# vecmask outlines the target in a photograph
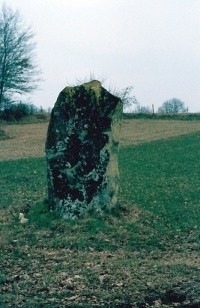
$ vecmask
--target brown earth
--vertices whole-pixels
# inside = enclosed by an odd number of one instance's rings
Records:
[[[165,139],[191,133],[200,130],[200,121],[196,120],[197,121],[191,121],[169,120],[163,120],[134,119],[130,120],[123,120],[121,139],[121,145],[124,146],[139,144],[146,142],[150,142],[156,140]]]
[[[49,123],[40,123],[36,124],[26,124],[20,125],[22,124],[8,125],[1,125],[1,127],[10,138],[5,140],[0,140],[0,161],[9,160],[13,160],[22,158],[35,157],[40,157],[44,156],[45,142],[48,124]]]
[[[4,125],[0,127],[11,139],[0,140],[0,161],[32,157],[41,157],[45,155],[44,148],[45,150],[45,143],[48,123],[40,123],[36,124],[26,124]],[[126,146],[138,144],[146,142],[150,142],[154,140],[165,139],[194,132],[200,130],[200,121],[159,120],[150,120],[132,119],[130,120],[123,120],[121,139],[121,146]]]

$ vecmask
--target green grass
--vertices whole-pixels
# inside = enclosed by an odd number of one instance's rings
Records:
[[[122,201],[126,202],[126,200],[138,206],[139,208],[149,212],[150,227],[153,227],[153,232],[157,232],[158,236],[169,237],[178,236],[181,234],[188,234],[196,230],[200,225],[200,176],[199,172],[200,142],[200,136],[198,132],[196,134],[173,138],[168,141],[159,141],[141,145],[136,147],[132,147],[124,149],[124,154],[120,156],[121,174]],[[156,238],[156,234],[152,239]]]
[[[12,211],[21,210],[29,205],[33,205],[37,201],[46,196],[46,162],[44,158],[34,158],[32,159],[23,159],[12,161],[0,162],[1,177],[0,180],[1,181],[0,192],[1,208],[11,207],[14,210]]]
[[[3,307],[101,307],[148,307],[161,303],[170,307],[191,307],[199,302],[200,298],[199,278],[198,274],[199,264],[200,186],[200,132],[192,134],[120,149],[119,159],[121,187],[118,207],[110,214],[98,219],[93,216],[86,215],[78,221],[64,220],[48,210],[46,184],[46,162],[44,158],[40,158],[1,162],[0,195],[0,246],[1,250],[0,281],[0,302]],[[25,224],[19,224],[19,212],[24,212],[29,221]]]

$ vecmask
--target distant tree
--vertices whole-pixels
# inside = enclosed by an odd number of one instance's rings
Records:
[[[161,107],[158,108],[158,113],[183,113],[188,112],[188,108],[186,106],[185,108],[185,103],[179,99],[175,98],[171,98],[173,99],[168,100],[163,103]]]
[[[132,104],[137,104],[137,100],[135,96],[130,93],[133,91],[133,86],[129,86],[125,88],[120,91],[117,91],[113,94],[119,97],[122,101],[124,108],[129,108],[134,105]]]
[[[14,94],[22,94],[31,92],[36,88],[39,80],[38,76],[39,72],[34,56],[35,44],[33,41],[34,34],[32,32],[30,27],[26,28],[24,26],[22,18],[19,12],[11,9],[4,4],[3,3],[0,13],[0,108],[1,108],[14,102],[13,98]]]
[[[152,112],[151,108],[148,106],[142,106],[138,103],[133,112],[135,113],[142,114],[151,114]]]

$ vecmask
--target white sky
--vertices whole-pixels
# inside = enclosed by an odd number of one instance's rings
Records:
[[[4,2],[13,9],[18,9],[25,19],[27,24],[31,26],[36,35],[35,39],[37,43],[37,56],[43,73],[42,77],[45,81],[41,84],[42,90],[38,91],[31,97],[33,104],[46,108],[53,106],[60,91],[68,84],[75,84],[77,79],[83,79],[92,73],[96,76],[106,78],[105,88],[111,86],[117,89],[122,89],[128,86],[134,86],[133,93],[142,106],[155,106],[155,111],[166,100],[175,97],[184,101],[190,112],[200,112],[200,0],[33,0],[5,0]]]

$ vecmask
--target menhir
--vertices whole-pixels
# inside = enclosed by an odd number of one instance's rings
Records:
[[[59,95],[51,114],[46,143],[46,152],[48,176],[48,196],[50,209],[59,213],[62,217],[75,219],[79,217],[85,212],[91,210],[99,215],[104,211],[109,211],[116,205],[119,186],[118,151],[119,139],[122,115],[122,101],[117,97],[113,95],[103,88],[100,82],[95,80],[79,86],[71,87],[66,87]]]

